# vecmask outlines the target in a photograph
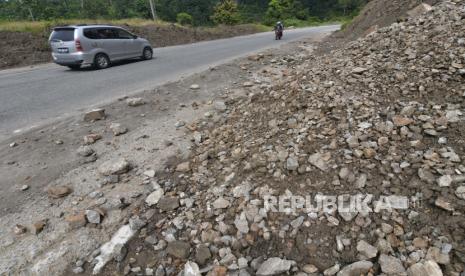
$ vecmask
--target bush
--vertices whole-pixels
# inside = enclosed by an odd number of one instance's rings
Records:
[[[214,13],[212,17],[210,18],[217,24],[234,25],[240,22],[240,18],[238,10],[238,6],[234,0],[224,0],[216,5],[214,9]]]
[[[193,18],[190,14],[183,12],[182,13],[178,13],[176,17],[176,21],[181,25],[192,25],[193,23]]]

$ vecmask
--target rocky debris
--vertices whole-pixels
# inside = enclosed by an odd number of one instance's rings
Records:
[[[105,109],[95,109],[90,111],[86,113],[85,113],[84,117],[84,121],[89,122],[105,119]]]
[[[70,187],[66,186],[54,186],[49,188],[48,187],[47,192],[49,197],[56,199],[64,197],[68,195],[72,192],[72,189]]]
[[[107,161],[100,165],[98,169],[99,173],[105,176],[116,175],[124,174],[124,173],[128,172],[130,168],[130,163],[125,159],[123,158],[119,158],[121,159]]]
[[[422,3],[413,9],[407,12],[407,14],[411,17],[416,17],[432,10],[433,8],[433,7],[425,3]]]
[[[271,275],[277,275],[283,273],[285,273],[289,271],[294,262],[289,260],[285,260],[275,257],[271,258],[270,258],[261,264],[259,268],[256,273],[256,275],[262,276]]]
[[[183,259],[183,260],[188,258],[190,254],[190,244],[186,242],[178,241],[174,241],[169,243],[166,249],[167,254],[169,254],[174,257],[179,259]]]
[[[120,124],[121,123],[111,123],[109,127],[113,134],[113,135],[118,136],[124,134],[128,132],[128,129]]]
[[[135,107],[140,106],[145,104],[145,101],[141,98],[129,98],[127,99],[126,100],[126,104],[131,107]]]
[[[275,275],[279,274],[368,275],[459,275],[465,266],[463,259],[465,226],[463,196],[465,179],[464,148],[461,142],[464,128],[463,106],[465,99],[460,68],[464,63],[463,50],[464,2],[442,3],[429,12],[375,31],[365,38],[352,42],[328,55],[320,56],[300,52],[261,60],[266,67],[250,76],[253,81],[246,84],[237,82],[235,89],[243,95],[236,97],[221,97],[227,107],[210,102],[216,110],[193,122],[187,122],[182,129],[193,142],[188,155],[175,157],[183,162],[167,166],[163,172],[147,175],[141,167],[129,175],[146,187],[148,197],[130,197],[143,203],[131,211],[139,217],[129,219],[132,230],[139,231],[136,242],[129,247],[135,255],[143,251],[157,260],[156,264],[127,263],[126,272],[131,273],[131,269],[151,268],[156,275],[176,275],[187,270],[208,275]],[[351,203],[348,195],[373,195],[369,202],[370,210],[314,210],[305,206],[292,210],[291,206],[306,204],[291,197],[293,195],[330,201],[325,195],[334,195],[346,205]],[[287,209],[274,211],[263,202],[268,197],[287,198]],[[389,198],[390,208],[380,208],[379,204],[385,195]]]

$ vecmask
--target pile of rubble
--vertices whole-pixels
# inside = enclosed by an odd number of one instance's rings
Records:
[[[141,209],[129,220],[129,227],[140,231],[130,250],[122,246],[115,256],[122,272],[146,275],[246,275],[274,275],[290,273],[294,275],[406,275],[415,276],[462,275],[465,267],[465,145],[463,139],[465,132],[465,1],[442,2],[425,14],[401,23],[395,23],[326,56],[287,57],[280,62],[289,65],[282,71],[264,70],[254,80],[243,84],[247,96],[224,102],[216,102],[217,116],[193,122],[185,126],[191,133],[195,146],[189,159],[176,162],[161,173],[148,172],[145,177],[153,186]],[[292,209],[274,210],[264,202],[273,196],[290,199],[294,196],[350,195],[371,194],[374,199],[392,195],[408,198],[407,205],[383,209],[375,209],[371,212]]]

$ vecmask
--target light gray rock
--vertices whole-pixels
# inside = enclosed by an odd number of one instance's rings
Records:
[[[163,189],[160,188],[151,193],[145,200],[148,206],[152,206],[157,204],[162,197],[163,197],[164,193]]]
[[[381,254],[378,260],[379,263],[381,267],[382,272],[383,272],[389,275],[405,275],[405,269],[401,261],[398,259],[389,255]]]
[[[113,175],[119,175],[128,172],[130,168],[130,164],[126,159],[122,158],[120,159],[107,161],[100,165],[98,169],[99,173],[106,176]]]
[[[376,257],[378,252],[377,248],[369,244],[363,240],[360,240],[357,244],[356,250],[367,259],[370,259]]]
[[[373,263],[369,261],[360,261],[353,263],[345,267],[337,273],[337,276],[355,276],[364,275],[373,267]]]
[[[423,263],[417,263],[411,266],[407,271],[407,275],[410,276],[443,276],[443,274],[438,264],[432,260],[428,260]]]
[[[277,275],[279,274],[288,272],[294,262],[293,261],[285,260],[275,257],[271,258],[270,258],[261,264],[257,272],[257,276]]]

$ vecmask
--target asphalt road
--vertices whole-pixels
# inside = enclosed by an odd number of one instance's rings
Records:
[[[105,70],[86,70],[72,71],[67,68],[52,64],[45,64],[30,68],[20,68],[0,71],[0,141],[30,129],[55,120],[75,114],[126,95],[130,95],[142,90],[152,88],[166,82],[175,80],[193,73],[200,72],[208,68],[242,56],[268,48],[275,47],[287,42],[330,32],[338,29],[339,25],[297,29],[286,31],[283,41],[274,41],[274,33],[262,33],[251,35],[184,45],[154,49],[154,60],[127,63],[118,65]]]

